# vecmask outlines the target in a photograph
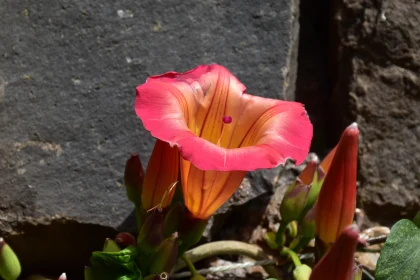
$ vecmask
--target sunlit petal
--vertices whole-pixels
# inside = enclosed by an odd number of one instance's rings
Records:
[[[156,206],[162,202],[161,208],[164,208],[169,205],[173,197],[174,191],[170,191],[169,189],[172,184],[177,181],[179,172],[179,153],[177,148],[170,147],[168,143],[158,140],[157,140],[148,164],[144,180],[142,191],[142,207],[147,210],[148,210]]]
[[[200,169],[226,171],[239,170],[248,171],[263,168],[271,168],[285,162],[286,158],[293,158],[299,165],[307,155],[312,135],[312,126],[301,103],[287,102],[253,96],[244,93],[245,87],[224,67],[217,65],[205,65],[185,73],[180,74],[172,72],[159,76],[149,78],[147,82],[137,88],[136,110],[146,129],[150,130],[153,136],[178,147],[183,158],[191,162]],[[223,122],[224,115],[232,118],[231,123],[227,124]]]

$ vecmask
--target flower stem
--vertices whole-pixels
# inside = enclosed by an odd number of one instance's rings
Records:
[[[295,266],[296,267],[301,266],[299,265],[303,265],[302,264],[297,254],[292,250],[288,248],[284,247],[283,248],[280,253],[281,255],[290,257],[292,260]]]
[[[188,269],[191,273],[192,276],[196,276],[198,274],[194,265],[192,262],[185,253],[181,256],[181,258],[184,262]]]
[[[280,225],[280,226],[276,234],[276,238],[275,240],[277,244],[279,247],[283,247],[284,245],[283,235],[287,228],[288,224],[288,223],[281,222]]]
[[[246,256],[258,261],[269,259],[260,247],[242,242],[236,241],[216,241],[218,242],[213,242],[202,245],[188,251],[184,254],[192,264],[203,259],[219,255],[241,255]],[[276,268],[274,265],[264,265],[263,267],[270,277],[279,279],[280,277]],[[182,256],[183,261],[178,260],[173,270],[175,272],[187,266],[186,263]]]

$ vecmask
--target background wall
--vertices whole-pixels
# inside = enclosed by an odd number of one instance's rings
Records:
[[[71,273],[85,264],[91,250],[100,248],[103,238],[111,236],[118,230],[133,230],[132,205],[126,201],[123,185],[123,169],[130,152],[139,152],[145,166],[153,145],[153,140],[143,128],[133,109],[136,87],[150,75],[171,71],[184,71],[205,63],[222,63],[241,80],[252,94],[303,102],[314,125],[314,139],[312,149],[322,157],[336,144],[344,128],[354,121],[358,122],[361,133],[360,143],[358,203],[373,221],[390,226],[399,217],[411,217],[419,209],[420,201],[420,2],[415,0],[347,0],[333,1],[289,0],[209,0],[75,1],[55,0],[24,1],[5,0],[0,7],[0,235],[7,238],[18,252],[32,251],[31,257],[22,260],[26,269],[37,268],[48,259],[48,272],[54,266]],[[281,191],[272,196],[273,188],[283,189],[296,172],[292,166],[282,169],[249,173],[241,191],[230,200],[207,234],[207,239],[228,237],[249,241],[243,228],[257,226],[270,200],[276,200],[275,210],[281,197]],[[278,222],[278,215],[273,213],[271,223]]]

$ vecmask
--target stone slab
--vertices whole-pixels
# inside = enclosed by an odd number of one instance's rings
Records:
[[[188,0],[108,1],[88,0],[60,1],[50,0],[26,1],[4,0],[0,6],[0,142],[0,235],[16,234],[19,223],[29,219],[33,221],[62,217],[83,223],[118,228],[130,214],[133,206],[125,199],[125,191],[122,187],[124,164],[130,152],[137,151],[145,164],[153,146],[153,140],[143,128],[133,109],[135,87],[145,81],[147,76],[172,70],[184,71],[204,63],[217,63],[225,65],[247,86],[250,93],[273,98],[293,98],[297,35],[297,7],[295,1],[285,0],[245,1]]]

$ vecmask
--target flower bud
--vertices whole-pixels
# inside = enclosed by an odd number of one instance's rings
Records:
[[[308,266],[304,264],[303,264],[296,267],[293,272],[293,276],[294,280],[309,280],[310,275],[312,271],[312,269]]]
[[[9,245],[5,242],[3,238],[0,238],[0,276],[4,278],[6,280],[17,280],[21,272],[21,266],[18,258],[14,252]]]
[[[310,186],[310,190],[308,195],[307,200],[304,211],[302,213],[301,218],[311,209],[316,202],[318,198],[322,186],[324,181],[325,175],[324,171],[322,169],[318,163],[313,179]]]
[[[143,209],[149,210],[159,205],[159,207],[164,208],[169,206],[175,193],[174,191],[179,174],[179,152],[177,147],[171,147],[170,144],[157,139],[149,161],[145,175],[141,199]]]
[[[103,250],[103,252],[119,252],[121,249],[115,241],[111,239],[107,238],[104,243]]]
[[[124,182],[126,187],[126,191],[128,199],[138,206],[141,205],[142,188],[144,176],[144,171],[139,157],[137,153],[132,153],[130,158],[127,160],[125,168],[124,177]]]
[[[287,229],[288,233],[291,238],[296,238],[298,234],[298,226],[296,221],[294,221],[290,222],[287,226]]]
[[[303,211],[306,204],[307,198],[310,188],[298,180],[289,187],[284,196],[282,202],[280,206],[280,213],[282,220],[282,224],[287,224],[294,220],[297,220]]]
[[[164,237],[163,227],[164,215],[160,209],[154,209],[149,215],[141,228],[137,241],[138,246],[141,252],[147,255],[155,252],[158,248],[162,241],[163,241]]]
[[[356,225],[351,225],[344,229],[344,230],[338,239],[331,248],[316,265],[313,270],[311,275],[310,280],[341,279],[346,280],[350,280],[353,275],[354,263],[354,255],[356,248],[359,243],[359,231]]]
[[[303,170],[298,177],[301,182],[306,185],[309,186],[311,185],[314,179],[315,174],[317,171],[319,165],[319,161],[317,157],[316,159],[310,160],[306,166]]]
[[[92,270],[90,267],[85,266],[84,271],[84,280],[94,280]]]
[[[136,246],[137,243],[135,238],[134,237],[134,236],[129,233],[125,232],[121,232],[115,237],[115,241],[121,249],[123,249],[129,246]]]
[[[264,238],[268,246],[272,249],[277,249],[278,247],[277,243],[275,242],[276,234],[277,233],[271,232],[267,232],[264,236]]]
[[[337,240],[344,228],[352,224],[353,220],[356,203],[356,188],[357,166],[358,142],[359,130],[355,122],[344,131],[338,144],[333,158],[318,198],[316,216],[316,233],[318,240],[322,241],[327,249]],[[319,249],[318,252],[322,253]]]
[[[175,264],[177,259],[178,249],[178,234],[176,232],[164,240],[160,245],[158,249],[153,255],[151,264],[149,268],[149,273],[160,273],[165,272],[169,273],[172,269]]]
[[[66,273],[62,273],[59,277],[58,280],[67,280],[67,278]]]
[[[185,219],[186,211],[185,205],[181,202],[177,202],[171,207],[169,211],[166,215],[164,221],[164,236],[166,237],[170,236],[174,232],[178,231],[182,224]]]

